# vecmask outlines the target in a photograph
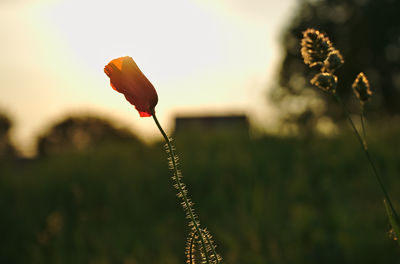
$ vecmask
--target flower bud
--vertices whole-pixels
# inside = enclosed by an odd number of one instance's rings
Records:
[[[111,87],[118,92],[122,93],[131,104],[135,106],[141,117],[148,117],[153,115],[155,107],[158,101],[157,93],[154,87],[151,83],[141,71],[131,57],[125,56],[127,57],[121,57],[113,60],[105,66],[104,71],[110,79]]]

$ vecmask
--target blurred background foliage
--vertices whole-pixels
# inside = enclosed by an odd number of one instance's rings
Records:
[[[321,123],[339,125],[344,117],[330,97],[308,84],[314,73],[304,65],[300,56],[299,40],[304,29],[314,27],[326,32],[345,58],[345,65],[339,71],[339,91],[354,112],[358,112],[357,103],[349,87],[360,70],[366,72],[375,94],[368,106],[370,149],[395,204],[400,209],[400,121],[395,117],[399,114],[400,68],[400,23],[396,12],[400,10],[399,1],[347,0],[300,0],[300,10],[283,35],[282,44],[285,53],[279,77],[279,84],[271,90],[270,99],[278,105],[284,121],[300,133],[285,137],[273,135],[254,138],[238,133],[234,129],[196,130],[181,131],[175,141],[182,162],[181,167],[190,193],[203,225],[209,228],[219,246],[219,251],[227,263],[399,263],[399,247],[391,236],[379,190],[354,135],[344,126],[329,136],[298,137],[304,133],[309,134],[319,128]],[[12,120],[3,113],[0,118],[0,263],[121,263],[125,264],[146,263],[183,263],[187,228],[183,210],[178,203],[167,166],[163,144],[159,142],[149,145],[140,142],[134,134],[109,120],[92,116],[71,116],[54,124],[37,138],[37,156],[29,159],[21,157],[10,140]]]
[[[175,143],[181,158],[185,179],[203,225],[211,230],[227,263],[398,263],[398,244],[390,237],[388,222],[385,215],[380,192],[354,136],[348,130],[336,137],[287,137],[267,136],[252,138],[223,129],[205,131],[200,129],[186,134],[181,132]],[[183,263],[185,242],[188,229],[183,210],[178,203],[167,166],[166,156],[162,142],[146,145],[138,141],[135,136],[117,128],[108,121],[90,117],[69,117],[50,128],[48,132],[38,138],[38,142],[48,141],[46,137],[54,138],[64,147],[50,148],[33,159],[2,156],[0,163],[0,263]],[[399,208],[400,194],[399,125],[383,130],[372,127],[370,134],[370,148],[388,186],[395,204]],[[73,135],[82,133],[82,126],[93,139],[75,148]],[[91,130],[102,131],[102,136],[93,136]],[[81,123],[90,123],[90,129]]]
[[[400,21],[397,16],[400,9],[400,1],[394,0],[301,0],[295,17],[288,24],[282,35],[281,45],[284,53],[283,58],[277,78],[277,83],[269,93],[269,100],[277,105],[286,125],[291,126],[295,132],[308,133],[313,132],[322,123],[338,124],[346,118],[331,95],[313,87],[309,82],[316,73],[303,63],[300,52],[300,40],[302,36],[302,32],[308,28],[315,28],[325,33],[344,57],[345,63],[336,73],[339,79],[337,91],[350,107],[353,112],[359,112],[358,102],[352,93],[351,85],[359,72],[364,72],[369,80],[374,93],[373,100],[367,105],[369,112],[369,118],[389,118],[400,113]]]
[[[53,125],[49,130],[39,137],[37,144],[37,153],[39,156],[55,154],[72,150],[78,150],[90,147],[109,141],[135,141],[134,144],[140,144],[138,139],[131,133],[125,129],[118,128],[109,121],[100,117],[88,116],[71,116]]]
[[[0,113],[0,159],[7,159],[15,157],[19,154],[18,153],[16,149],[12,143],[10,137],[10,131],[12,127],[12,122],[10,118],[4,113]]]

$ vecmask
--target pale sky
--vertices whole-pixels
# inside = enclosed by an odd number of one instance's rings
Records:
[[[14,121],[13,140],[20,148],[29,151],[35,138],[49,126],[69,113],[96,113],[115,119],[125,126],[131,127],[138,136],[146,140],[154,139],[159,134],[151,118],[139,118],[138,112],[121,95],[110,88],[108,78],[103,71],[104,66],[112,59],[122,56],[131,56],[156,88],[160,99],[155,111],[167,130],[171,129],[174,115],[209,113],[245,113],[258,122],[270,120],[274,112],[266,105],[265,98],[266,89],[276,74],[280,59],[279,37],[294,13],[296,5],[296,0],[112,0],[0,0],[0,78],[2,82],[0,89],[0,110],[4,110]]]

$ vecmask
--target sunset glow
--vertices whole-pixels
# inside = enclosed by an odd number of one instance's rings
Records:
[[[137,122],[130,106],[121,103],[120,97],[107,87],[107,77],[103,73],[103,68],[113,57],[132,56],[159,92],[158,114],[161,120],[171,120],[177,111],[200,112],[205,111],[224,112],[228,111],[263,112],[266,116],[264,96],[267,86],[275,72],[275,66],[279,57],[278,38],[281,29],[294,4],[293,0],[283,3],[259,1],[197,1],[178,0],[120,1],[37,0],[33,1],[2,2],[0,11],[1,33],[6,36],[1,53],[0,72],[3,82],[0,105],[15,121],[16,142],[28,146],[37,134],[51,122],[69,112],[99,112],[127,123],[134,123],[135,132],[142,136],[153,130],[153,123]]]

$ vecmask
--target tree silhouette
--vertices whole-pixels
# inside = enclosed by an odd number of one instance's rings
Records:
[[[137,138],[130,132],[124,129],[116,128],[110,121],[100,118],[92,116],[71,116],[55,124],[43,135],[38,138],[37,143],[37,153],[42,156],[45,155],[59,153],[67,151],[71,151],[81,150],[111,141],[122,141],[126,140],[133,141],[138,144],[141,144]]]
[[[400,111],[400,20],[397,15],[400,8],[400,1],[396,0],[303,0],[299,7],[299,11],[283,34],[282,43],[284,50],[284,56],[279,72],[278,83],[269,94],[269,99],[277,105],[283,114],[283,119],[303,129],[313,130],[319,121],[328,119],[335,122],[344,119],[342,111],[331,96],[311,86],[309,82],[315,74],[315,71],[311,70],[303,63],[300,53],[300,41],[302,37],[302,32],[308,28],[315,28],[325,33],[344,57],[345,64],[336,72],[339,78],[337,91],[344,100],[349,104],[353,111],[357,111],[357,103],[351,89],[351,85],[359,72],[363,72],[367,75],[374,93],[372,100],[367,106],[374,112],[379,108],[379,114],[388,116],[397,115]]]
[[[5,114],[1,113],[0,114],[0,158],[4,159],[5,158],[13,158],[17,156],[17,152],[10,139],[10,130],[12,126],[12,122],[11,121]]]

